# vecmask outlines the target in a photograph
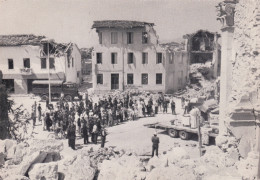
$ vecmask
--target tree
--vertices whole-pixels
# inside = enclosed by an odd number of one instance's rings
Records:
[[[10,134],[8,130],[9,128],[9,122],[8,113],[10,106],[8,101],[8,97],[5,86],[6,85],[2,84],[2,71],[0,71],[0,139],[5,139],[10,137]]]

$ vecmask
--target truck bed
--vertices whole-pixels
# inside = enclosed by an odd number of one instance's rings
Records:
[[[181,126],[177,125],[172,125],[170,121],[166,122],[160,122],[148,124],[143,125],[150,128],[157,128],[166,130],[171,129],[175,129],[179,131],[185,131],[193,134],[197,134],[198,132],[198,128],[191,129],[190,127]],[[211,137],[215,137],[219,134],[212,133],[209,133],[209,136]]]

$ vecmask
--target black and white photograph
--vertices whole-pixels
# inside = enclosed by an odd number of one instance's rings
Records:
[[[260,180],[260,0],[0,0],[0,180]]]

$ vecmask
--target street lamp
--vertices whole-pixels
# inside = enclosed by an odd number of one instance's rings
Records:
[[[52,41],[53,42],[55,41],[53,39],[49,39],[45,38],[41,40],[41,42],[46,43],[47,43],[47,60],[48,74],[49,89],[49,103],[51,103],[51,92],[50,77],[50,58],[49,49],[49,45]]]

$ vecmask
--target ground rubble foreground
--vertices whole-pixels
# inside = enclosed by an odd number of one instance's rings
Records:
[[[16,141],[10,140],[0,141],[1,149],[1,154],[5,155],[4,160],[1,165],[0,174],[2,179],[15,180],[42,179],[55,180],[70,179],[81,180],[85,179],[90,180],[94,179],[107,180],[118,180],[147,179],[151,180],[156,179],[160,179],[165,180],[174,178],[181,179],[232,179],[253,179],[253,175],[248,173],[253,173],[254,168],[258,166],[251,163],[247,160],[238,161],[238,154],[234,157],[234,151],[227,150],[235,148],[221,138],[218,142],[217,146],[207,146],[205,154],[201,157],[190,157],[190,151],[197,151],[197,148],[191,145],[184,145],[176,143],[168,151],[164,151],[159,157],[141,156],[132,151],[129,151],[115,147],[99,148],[99,146],[89,147],[91,146],[84,147],[75,151],[64,145],[63,141],[52,139],[33,139],[17,144]],[[228,144],[228,148],[224,152],[220,146],[224,144]],[[251,160],[255,158],[253,153],[247,157]],[[242,173],[247,173],[247,177]],[[233,142],[231,139],[227,141]]]

